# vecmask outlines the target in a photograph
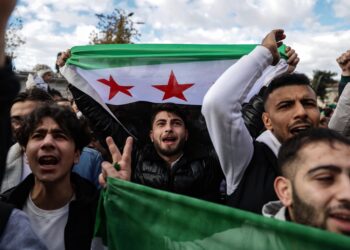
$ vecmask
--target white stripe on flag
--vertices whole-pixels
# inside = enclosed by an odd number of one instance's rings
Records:
[[[105,103],[116,105],[125,104],[138,101],[146,101],[155,103],[170,102],[181,104],[201,105],[204,96],[208,89],[227,68],[233,64],[236,60],[221,60],[219,61],[203,61],[186,63],[166,64],[151,65],[127,67],[89,70],[77,68],[77,71],[90,85],[95,90]],[[165,92],[153,86],[156,85],[167,85],[172,71],[180,87],[186,84],[194,84],[180,91],[184,98],[178,96],[166,97]],[[100,79],[110,80],[110,76],[118,85],[125,86],[134,86],[127,91],[133,96],[119,92],[110,99],[110,87],[105,84],[101,83]]]

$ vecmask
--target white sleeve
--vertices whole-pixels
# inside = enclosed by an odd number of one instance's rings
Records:
[[[254,149],[253,140],[248,130],[245,126],[241,112],[243,103],[254,84],[264,71],[272,62],[272,56],[269,50],[262,46],[257,46],[250,54],[242,58],[223,73],[220,77],[211,87],[206,94],[203,101],[202,112],[205,118],[211,139],[219,158],[227,183],[227,194],[232,194],[237,187],[244,173],[252,158]]]
[[[350,84],[347,84],[344,89],[340,97],[333,115],[332,116],[329,122],[328,127],[331,129],[335,130],[345,136],[349,138],[350,138]]]

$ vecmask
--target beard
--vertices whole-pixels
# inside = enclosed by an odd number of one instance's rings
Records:
[[[157,144],[154,140],[154,144],[153,142],[155,148],[158,153],[158,154],[163,155],[169,157],[175,155],[180,154],[183,152],[184,146],[186,141],[185,138],[181,138],[176,146],[172,148],[173,147],[162,148],[158,142]]]
[[[293,188],[293,192],[292,194],[293,200],[292,211],[293,209],[294,222],[322,229],[326,229],[326,226],[327,228],[326,222],[328,211],[320,211],[321,208],[317,208],[310,204],[309,204],[302,199],[297,193],[295,189],[296,188]],[[318,217],[323,213],[324,215],[324,219],[320,222],[318,221]]]

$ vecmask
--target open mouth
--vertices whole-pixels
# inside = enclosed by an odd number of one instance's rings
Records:
[[[172,137],[168,136],[170,137],[166,137],[162,139],[163,142],[168,143],[172,143],[176,142],[177,138],[176,137]]]
[[[312,127],[308,124],[304,124],[306,125],[302,125],[294,126],[294,127],[290,129],[290,132],[294,135],[307,130],[308,129],[309,129]]]
[[[40,165],[56,165],[59,161],[57,157],[53,156],[41,156],[38,161]]]
[[[346,211],[342,212],[335,212],[330,214],[330,217],[338,230],[342,233],[345,234],[350,235],[350,213],[349,211]]]

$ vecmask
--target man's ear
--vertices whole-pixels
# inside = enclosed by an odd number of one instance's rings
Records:
[[[270,117],[269,113],[265,112],[263,112],[262,117],[262,119],[266,129],[268,130],[272,130],[272,126]]]
[[[188,139],[188,129],[186,129],[185,132],[185,141],[189,140]]]
[[[153,130],[150,130],[149,135],[151,141],[153,144],[154,139],[153,138]]]
[[[74,164],[75,164],[79,163],[81,152],[78,150],[76,150],[74,156]]]
[[[282,176],[277,176],[274,182],[274,188],[277,195],[280,201],[282,202],[285,207],[290,207],[292,204],[292,188],[291,181],[288,179]]]

